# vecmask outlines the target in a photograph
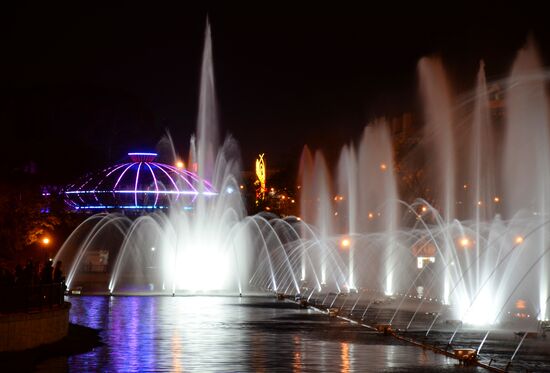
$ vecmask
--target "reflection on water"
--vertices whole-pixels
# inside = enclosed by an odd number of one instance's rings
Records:
[[[301,352],[300,348],[301,340],[299,335],[298,335],[293,336],[293,337],[295,349],[293,353],[294,358],[293,363],[293,372],[296,373],[300,373],[301,371],[302,361],[301,356]]]
[[[341,373],[349,373],[350,371],[350,358],[349,354],[350,354],[349,348],[349,344],[347,343],[342,342],[341,345]]]
[[[366,333],[363,328],[355,330],[345,323],[335,323],[319,317],[312,311],[283,307],[281,302],[265,298],[197,297],[77,297],[72,299],[71,322],[103,330],[102,335],[105,345],[85,354],[69,357],[68,366],[71,371],[138,371],[207,372],[211,371],[256,372],[290,371],[295,372],[339,372],[399,370],[404,371],[420,371],[436,366],[445,370],[455,370],[454,362],[444,357],[409,346],[384,344],[388,339]],[[364,338],[352,337],[358,333],[363,333]]]

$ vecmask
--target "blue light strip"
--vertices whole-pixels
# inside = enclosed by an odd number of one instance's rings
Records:
[[[77,209],[129,209],[160,209],[169,208],[164,206],[159,206],[149,205],[145,206],[127,205],[123,206],[105,205],[91,205],[89,206],[78,206],[74,208]]]
[[[128,153],[129,156],[135,155],[140,156],[155,156],[155,158],[158,154],[157,153],[145,152],[135,152],[131,153]]]
[[[77,210],[92,209],[165,209],[170,208],[167,206],[163,206],[147,205],[141,206],[129,205],[120,206],[108,205],[90,205],[88,206],[75,206],[73,207]],[[189,211],[193,210],[193,206],[184,206],[182,210]]]
[[[85,191],[77,190],[75,191],[66,191],[65,194],[110,194],[114,193],[125,194],[133,193],[144,194],[164,194],[185,195],[196,195],[200,192],[192,191],[187,191],[157,190],[117,190],[105,191],[89,190]],[[208,196],[214,196],[218,193],[211,192],[204,192],[201,194]]]

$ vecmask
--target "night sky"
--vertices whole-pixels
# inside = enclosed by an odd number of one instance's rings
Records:
[[[186,155],[189,136],[194,132],[197,109],[200,63],[206,15],[211,19],[221,129],[225,134],[230,133],[240,142],[245,166],[250,166],[255,154],[265,151],[270,166],[285,167],[296,165],[303,144],[326,149],[329,156],[335,156],[342,144],[357,138],[368,121],[378,116],[395,116],[407,111],[418,111],[416,63],[424,55],[438,54],[442,57],[457,91],[467,89],[473,84],[479,60],[485,59],[490,80],[503,77],[510,68],[514,55],[529,33],[533,34],[541,49],[545,64],[550,61],[550,28],[546,12],[522,2],[525,9],[513,9],[497,3],[491,6],[454,8],[456,4],[441,2],[440,8],[402,8],[395,3],[368,8],[336,7],[319,8],[272,4],[254,8],[212,5],[196,7],[128,3],[104,7],[93,1],[75,5],[30,5],[3,9],[1,16],[0,95],[1,153],[3,177],[32,167],[43,180],[55,183],[67,182],[88,171],[122,159],[129,150],[153,150],[166,131],[170,132],[180,153]]]

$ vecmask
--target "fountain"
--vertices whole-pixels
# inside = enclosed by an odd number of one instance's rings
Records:
[[[429,330],[445,320],[455,320],[468,324],[488,325],[526,318],[549,320],[548,301],[550,181],[550,142],[545,73],[532,41],[519,52],[509,78],[487,84],[484,63],[480,64],[476,87],[470,94],[454,96],[440,59],[424,57],[418,64],[424,120],[421,138],[409,153],[397,160],[388,120],[380,119],[368,124],[358,142],[344,145],[333,169],[321,151],[304,148],[300,162],[300,216],[281,218],[264,213],[248,217],[239,190],[240,165],[237,146],[230,136],[219,146],[210,26],[206,26],[196,138],[191,138],[190,165],[196,164],[189,198],[178,198],[184,188],[175,184],[177,194],[159,189],[153,168],[164,169],[167,174],[178,171],[146,159],[136,159],[126,168],[108,169],[113,173],[137,169],[134,189],[127,192],[132,203],[139,206],[143,197],[137,186],[140,170],[150,170],[156,186],[151,211],[133,215],[102,213],[90,217],[71,234],[55,258],[66,263],[68,287],[86,286],[91,291],[115,294],[241,294],[254,291],[299,295],[298,299],[322,299],[321,306],[339,305],[339,315],[345,309],[366,319],[374,317],[380,323],[420,325]],[[399,188],[405,162],[421,168],[425,193],[415,200]],[[87,262],[94,252],[109,257],[103,271],[91,271]],[[505,96],[500,116],[493,115],[494,94]],[[66,193],[84,198],[84,183]],[[97,198],[101,190],[92,187],[85,198]],[[404,322],[399,314],[404,308],[411,312]],[[341,294],[347,297],[339,304]]]
[[[153,212],[134,217],[116,213],[100,214],[90,217],[75,230],[64,244],[55,259],[68,263],[67,286],[72,287],[85,282],[91,291],[115,293],[139,293],[216,292],[221,291],[242,292],[242,284],[247,282],[248,260],[247,231],[251,225],[245,221],[246,211],[237,190],[240,171],[235,143],[230,137],[218,147],[217,122],[210,28],[207,24],[202,64],[197,137],[191,139],[190,165],[199,165],[195,173],[154,161],[154,155],[144,160],[143,152],[129,163],[106,170],[102,176],[102,181],[114,176],[117,182],[109,188],[104,188],[105,183],[91,186],[88,180],[67,190],[68,197],[94,197],[98,208],[106,210],[110,207],[100,198],[98,189],[107,189],[104,194],[113,195],[125,192],[116,189],[129,177],[135,177],[135,184],[130,187],[131,203],[119,207],[145,210],[143,201],[150,201],[145,207]],[[95,252],[104,252],[106,266],[99,271],[90,271],[89,258]],[[148,189],[146,178],[150,173],[155,186]],[[146,198],[156,191],[156,199]],[[173,150],[172,159],[176,159]],[[83,191],[91,188],[87,194]]]

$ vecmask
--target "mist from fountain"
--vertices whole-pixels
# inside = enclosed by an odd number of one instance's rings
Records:
[[[481,64],[473,99],[473,109],[469,118],[457,120],[471,121],[470,137],[458,147],[458,154],[465,153],[470,161],[456,167],[452,160],[453,146],[448,148],[443,167],[452,174],[451,179],[467,175],[463,182],[464,194],[453,197],[456,203],[466,205],[453,216],[444,215],[446,224],[437,228],[446,230],[448,245],[442,245],[444,252],[443,263],[453,261],[452,270],[446,272],[446,278],[450,285],[443,297],[457,308],[457,317],[469,323],[481,324],[494,323],[500,318],[503,309],[514,309],[515,299],[527,300],[534,314],[546,309],[548,256],[544,256],[536,266],[531,267],[548,245],[547,209],[549,177],[547,163],[549,158],[548,115],[544,71],[534,45],[531,41],[518,54],[509,78],[498,83],[505,88],[504,123],[491,123],[488,93],[483,64]],[[434,143],[446,144],[448,133],[436,131]],[[446,113],[458,105],[445,107],[440,101],[431,111],[440,110]],[[447,192],[443,197],[436,196],[435,202],[437,206],[449,200]],[[440,68],[435,66],[436,73],[427,76],[437,76],[441,79]],[[506,135],[499,148],[498,143],[503,129]],[[548,319],[545,310],[540,318]],[[503,211],[506,221],[502,218],[498,211]],[[453,224],[459,229],[453,233]],[[502,189],[502,195],[498,194],[497,189]],[[458,219],[452,223],[449,218]]]

